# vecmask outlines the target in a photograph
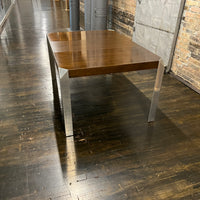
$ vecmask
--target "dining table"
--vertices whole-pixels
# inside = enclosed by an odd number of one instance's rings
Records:
[[[160,91],[165,67],[161,58],[133,41],[125,35],[112,30],[94,30],[92,31],[56,31],[47,34],[47,40],[52,80],[54,92],[59,92],[61,97],[61,102],[63,110],[63,114],[65,130],[65,133],[67,137],[73,136],[73,131],[72,110],[71,103],[70,82],[70,78],[117,73],[129,72],[132,71],[152,69],[157,69],[157,71],[149,113],[147,118],[147,122],[153,122],[155,119],[156,111],[158,104]]]

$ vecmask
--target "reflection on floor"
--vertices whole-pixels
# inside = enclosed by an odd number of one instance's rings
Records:
[[[138,200],[155,199],[200,199],[200,96],[170,76],[165,75],[160,98],[160,104],[155,123],[147,124],[147,118],[155,75],[155,71],[138,72],[71,79],[73,117],[74,121],[75,137],[66,139],[64,135],[62,122],[58,104],[53,98],[51,79],[45,35],[49,31],[69,27],[68,15],[64,1],[36,0],[21,0],[16,3],[10,18],[1,36],[0,45],[0,145],[0,199],[13,199],[17,200],[26,199],[40,199],[111,200],[134,199]]]

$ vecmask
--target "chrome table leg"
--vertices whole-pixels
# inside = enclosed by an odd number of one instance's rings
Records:
[[[71,101],[70,86],[69,73],[67,69],[59,68],[60,86],[61,92],[61,96],[63,109],[63,113],[64,121],[65,131],[66,137],[74,136],[73,135],[73,127],[72,114]]]
[[[58,94],[58,88],[56,74],[56,67],[53,54],[48,40],[47,38],[48,49],[49,57],[50,64],[51,74],[52,80],[53,90],[54,94]]]
[[[70,87],[70,83],[68,70],[66,69],[61,68],[57,67],[48,39],[47,40],[48,48],[50,64],[51,71],[52,81],[54,96],[55,97],[59,99],[58,88],[57,78],[57,74],[56,71],[57,71],[59,75],[60,85],[61,95],[63,114],[65,130],[65,133],[67,137],[72,136],[73,134],[73,130],[72,113],[71,104]]]
[[[159,96],[162,83],[163,76],[164,72],[164,67],[165,69],[162,59],[160,59],[159,64],[157,71],[156,80],[155,82],[153,94],[151,102],[150,110],[148,118],[148,122],[151,122],[155,120],[155,118],[157,106],[159,100]]]

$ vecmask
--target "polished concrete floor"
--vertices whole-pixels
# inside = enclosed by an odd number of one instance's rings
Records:
[[[61,117],[58,107],[58,102],[54,101],[51,80],[46,41],[46,32],[69,27],[65,1],[37,0],[18,0],[0,37],[0,138],[0,199],[25,200],[51,200],[123,200],[127,199],[134,200],[155,200],[159,199],[200,200],[200,96],[196,93],[169,75],[165,75],[156,120],[153,124],[147,124],[147,119],[151,95],[156,72],[151,70],[139,72],[82,78],[75,78],[71,80],[72,105],[75,137],[65,138]]]

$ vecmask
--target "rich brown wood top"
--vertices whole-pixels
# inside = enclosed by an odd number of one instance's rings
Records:
[[[53,53],[58,66],[69,70],[69,76],[72,77],[84,76],[102,74],[140,70],[146,69],[157,68],[159,59],[159,57],[142,47],[136,44],[129,39],[122,35],[114,31],[104,30],[106,31],[89,31],[67,32],[59,32],[49,33],[47,36]]]

